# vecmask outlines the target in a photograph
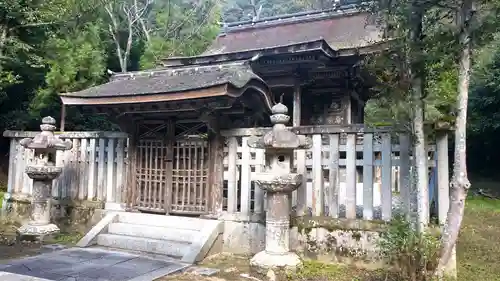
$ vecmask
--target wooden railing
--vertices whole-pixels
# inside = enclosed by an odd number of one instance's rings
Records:
[[[339,218],[371,220],[375,219],[390,220],[396,212],[408,212],[416,209],[416,192],[410,192],[411,152],[409,133],[397,132],[389,128],[367,129],[362,126],[355,125],[346,127],[334,126],[302,127],[292,128],[295,132],[312,138],[312,149],[296,151],[292,170],[305,175],[303,185],[292,195],[292,205],[297,215],[329,216]],[[264,194],[255,182],[257,173],[264,171],[264,150],[251,148],[246,144],[250,136],[261,136],[270,128],[231,129],[221,133],[226,139],[224,162],[224,210],[231,214],[235,213],[250,219],[264,212]],[[442,178],[437,180],[439,188],[434,188],[437,196],[433,197],[440,206],[439,219],[444,222],[448,199],[447,186],[448,167],[447,158],[443,156],[439,160],[441,164],[436,161],[436,145],[428,145],[428,164],[432,170],[439,166],[441,170],[437,174]],[[447,138],[441,137],[441,149],[447,150]],[[448,155],[446,151],[440,155]]]
[[[58,151],[56,157],[57,165],[63,167],[62,174],[53,182],[52,197],[56,199],[81,200],[115,202],[120,202],[123,190],[126,185],[126,172],[127,134],[116,132],[66,132],[58,134],[61,139],[71,141],[73,145],[72,149],[67,151]],[[28,196],[32,195],[33,181],[25,174],[25,167],[33,161],[33,150],[24,148],[19,144],[20,140],[27,137],[32,138],[39,132],[6,131],[3,136],[10,138],[10,145],[8,179],[8,193],[13,196],[20,195]]]

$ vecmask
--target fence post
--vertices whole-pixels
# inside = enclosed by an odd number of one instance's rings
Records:
[[[240,201],[241,211],[242,215],[249,217],[251,213],[250,203],[251,201],[251,181],[250,152],[250,148],[248,145],[248,141],[249,137],[242,137],[241,168],[241,203]]]
[[[227,206],[228,213],[234,214],[233,213],[237,212],[237,180],[237,151],[238,143],[236,137],[231,137],[227,139],[228,143],[228,191]]]
[[[448,211],[449,205],[449,180],[448,137],[448,132],[444,130],[437,130],[436,133],[437,164],[437,174],[438,178],[437,183],[438,187],[437,194],[438,194],[436,202],[437,204],[439,224],[442,225],[445,223]]]
[[[313,216],[320,216],[324,214],[324,192],[322,164],[322,135],[316,134],[312,136],[313,150],[312,154],[313,162],[312,170],[313,184]]]
[[[410,139],[408,133],[400,133],[399,137],[400,155],[400,184],[401,182],[400,190],[400,194],[402,202],[402,207],[407,219],[409,220],[412,209],[411,206],[411,195],[412,197],[410,182],[410,172],[411,167],[410,158]]]
[[[1,211],[4,212],[7,208],[7,204],[9,198],[10,200],[10,196],[13,192],[13,188],[15,180],[14,175],[15,177],[15,170],[16,148],[17,142],[15,138],[11,138],[10,141],[9,159],[8,174],[7,192],[4,194]]]

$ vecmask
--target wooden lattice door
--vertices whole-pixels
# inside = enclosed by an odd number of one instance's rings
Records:
[[[168,213],[169,204],[168,200],[170,192],[169,187],[171,180],[171,169],[168,164],[168,158],[169,142],[164,140],[150,139],[143,139],[139,141],[136,152],[138,157],[136,176],[137,184],[137,191],[136,209],[144,211],[164,213]]]
[[[203,124],[188,126],[181,124],[177,124],[175,130],[167,130],[171,132],[162,133],[159,129],[153,134],[145,134],[138,141],[136,153],[137,157],[136,170],[136,192],[135,209],[149,212],[198,215],[207,213],[209,200],[208,169],[209,158],[208,151],[208,141],[206,135],[203,131]]]
[[[172,178],[172,186],[171,213],[198,215],[196,214],[204,214],[208,212],[209,191],[208,176],[209,170],[208,166],[209,160],[207,135],[200,130],[205,126],[201,124],[190,127],[184,126],[179,124],[181,131],[176,137],[173,149],[174,156]]]

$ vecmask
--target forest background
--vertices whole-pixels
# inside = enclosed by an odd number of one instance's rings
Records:
[[[41,117],[49,115],[59,118],[61,108],[58,93],[75,91],[106,82],[109,76],[108,70],[115,72],[130,71],[155,67],[161,59],[170,56],[196,55],[202,52],[219,33],[224,22],[232,22],[306,11],[333,8],[336,0],[48,0],[44,1],[26,0],[0,0],[0,130],[37,130]],[[481,20],[488,23],[482,34],[474,35],[479,43],[473,53],[473,68],[469,102],[468,139],[468,164],[469,172],[476,175],[494,177],[499,166],[500,152],[500,85],[500,20],[495,17]],[[427,121],[454,119],[457,91],[457,69],[453,54],[443,54],[436,50],[437,55],[426,60],[427,84],[428,94],[425,101],[425,113]],[[407,118],[408,106],[403,99],[387,94],[369,102],[366,111],[366,122],[372,124],[391,124]],[[113,130],[117,128],[105,116],[85,115],[73,108],[68,108],[66,130]],[[8,149],[8,141],[0,137],[0,164],[5,175]],[[435,36],[425,41],[430,45],[442,46],[443,36]],[[386,62],[382,69],[390,69],[390,62]]]

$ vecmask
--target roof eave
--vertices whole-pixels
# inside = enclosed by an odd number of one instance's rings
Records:
[[[285,54],[289,54],[294,53],[294,54],[305,53],[316,51],[321,51],[328,57],[336,57],[337,53],[334,49],[330,47],[324,39],[319,39],[317,40],[291,44],[262,49],[250,49],[237,52],[208,55],[195,56],[191,57],[179,57],[169,58],[163,61],[163,67],[172,67],[190,65],[202,65],[240,60],[250,60],[265,56]]]
[[[391,40],[385,40],[383,41],[382,41],[359,47],[345,48],[337,50],[337,56],[341,57],[352,56],[361,55],[365,55],[379,52],[384,51],[389,49],[390,47]]]
[[[201,98],[223,96],[227,94],[227,84],[224,84],[202,89],[194,89],[187,91],[168,93],[160,93],[144,95],[130,95],[122,96],[118,95],[108,96],[82,96],[72,93],[61,93],[60,96],[61,100],[64,105],[113,105],[118,104],[143,103],[177,101],[181,100]]]
[[[126,104],[141,103],[173,102],[176,101],[189,100],[227,96],[234,98],[238,98],[244,94],[247,90],[252,90],[256,91],[263,102],[267,110],[270,111],[273,105],[273,101],[269,87],[265,82],[257,78],[253,78],[241,86],[236,85],[230,82],[215,86],[204,88],[194,89],[187,91],[141,95],[133,95],[121,96],[117,95],[104,97],[100,96],[96,97],[80,96],[70,93],[64,93],[60,94],[61,101],[64,105],[85,106],[92,106],[102,105],[106,106]]]

